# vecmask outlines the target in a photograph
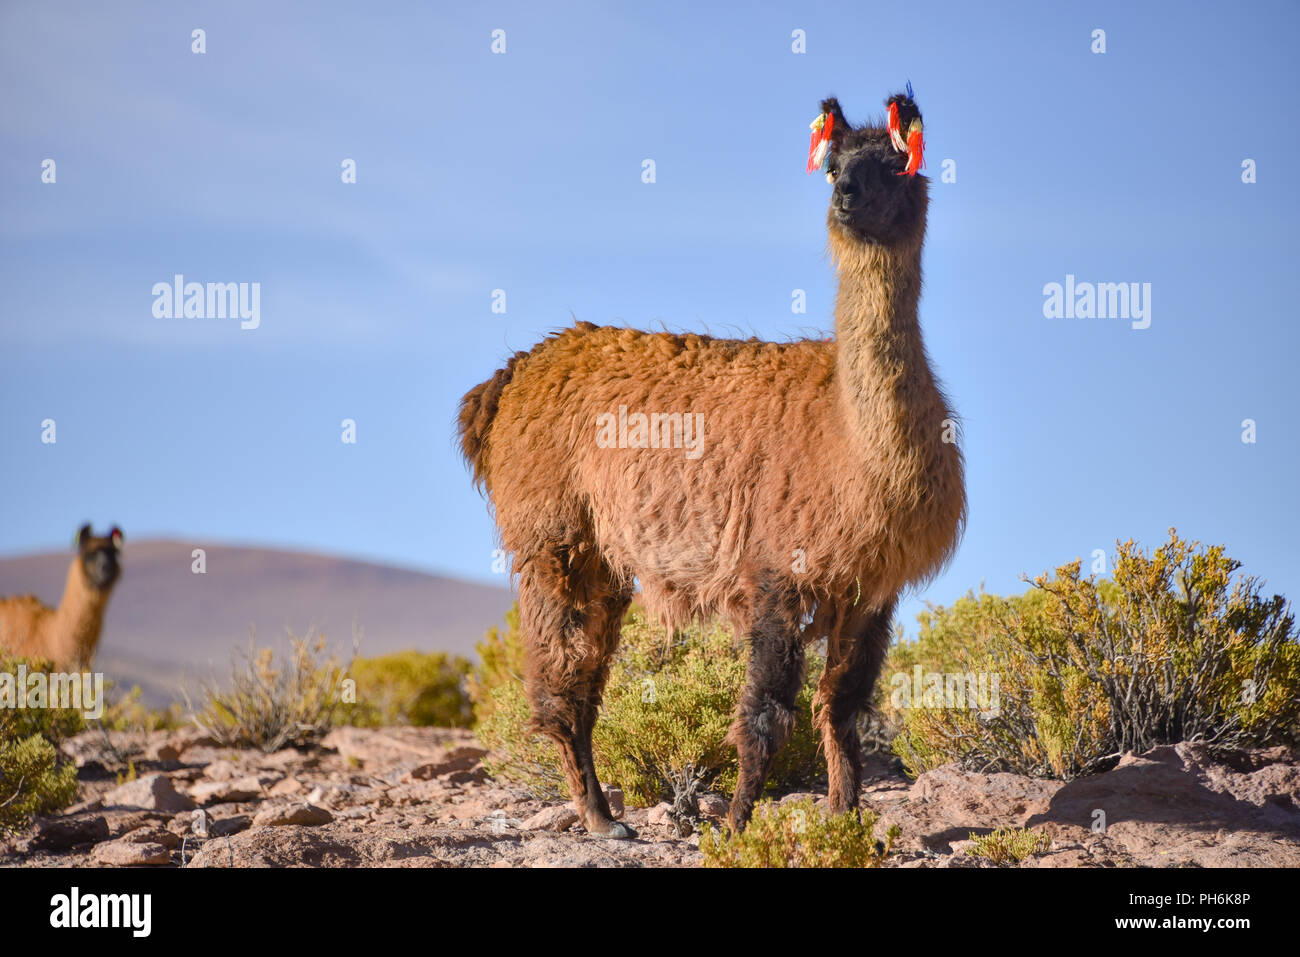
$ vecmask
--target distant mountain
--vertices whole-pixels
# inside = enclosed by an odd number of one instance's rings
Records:
[[[354,621],[362,632],[360,654],[370,656],[410,648],[473,655],[473,646],[490,626],[501,623],[514,598],[509,589],[365,562],[307,553],[156,540],[127,543],[122,556],[123,573],[110,602],[95,667],[123,687],[140,684],[150,704],[176,700],[180,681],[228,674],[232,649],[247,649],[251,625],[259,643],[285,647],[286,626],[299,636],[314,626],[344,655],[351,652]],[[0,598],[31,592],[53,607],[59,602],[72,553],[68,551],[0,559]],[[206,574],[191,573],[193,548],[206,549]]]

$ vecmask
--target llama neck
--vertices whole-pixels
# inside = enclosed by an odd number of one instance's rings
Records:
[[[947,403],[937,387],[922,340],[917,312],[921,281],[921,238],[898,247],[845,242],[842,236],[832,236],[832,249],[838,266],[839,286],[836,308],[837,372],[850,430],[856,439],[867,467],[880,473],[875,477],[886,485],[913,486],[916,479],[946,459],[943,437]]]
[[[70,664],[88,665],[93,658],[99,639],[110,590],[97,589],[88,579],[84,571],[80,557],[76,557],[70,566],[62,599],[55,614],[54,640],[56,647],[51,649],[59,665]]]

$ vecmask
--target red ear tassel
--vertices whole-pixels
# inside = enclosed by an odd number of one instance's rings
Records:
[[[899,175],[914,176],[923,164],[924,145],[922,127],[919,120],[914,120],[909,130],[907,141],[908,162],[906,167]]]
[[[809,150],[806,165],[806,172],[811,174],[814,170],[814,157],[820,136],[820,131],[814,127],[811,132]]]
[[[907,146],[901,133],[901,128],[898,110],[897,102],[891,102],[889,105],[887,126],[889,135],[894,148],[898,151],[902,152],[906,150]]]
[[[834,118],[832,114],[822,114],[811,124],[812,128],[809,151],[806,167],[806,172],[811,173],[820,168],[829,152],[834,124]]]

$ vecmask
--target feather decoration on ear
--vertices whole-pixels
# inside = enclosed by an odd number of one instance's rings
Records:
[[[887,128],[892,143],[895,149],[900,152],[907,152],[907,145],[902,135],[897,101],[889,103]]]
[[[806,172],[811,173],[823,167],[829,155],[834,124],[834,115],[830,113],[822,113],[810,124],[811,132],[809,151],[806,167]]]
[[[914,176],[924,163],[924,147],[922,123],[919,118],[911,121],[907,138],[908,162],[906,168],[898,174],[900,175]]]

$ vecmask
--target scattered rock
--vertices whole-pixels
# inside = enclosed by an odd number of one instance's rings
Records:
[[[337,808],[367,800],[374,799],[378,803],[379,793],[374,789],[344,784],[317,786],[305,797],[308,803]]]
[[[621,819],[625,813],[625,803],[624,792],[620,789],[606,784],[602,789],[610,808],[612,816],[616,819]]]
[[[313,767],[318,763],[315,757],[301,752],[295,748],[284,748],[273,753],[262,756],[259,762],[260,767],[282,771],[286,771],[291,768]]]
[[[1029,778],[1007,773],[980,774],[949,765],[922,774],[903,796],[884,806],[879,830],[896,823],[903,834],[897,846],[905,853],[933,854],[956,863],[957,846],[973,832],[984,833],[999,826],[1026,827],[1046,833],[1054,842],[1053,851],[1021,866],[1251,866],[1300,867],[1300,814],[1270,800],[1298,768],[1295,757],[1284,749],[1256,750],[1212,759],[1204,746],[1185,744],[1158,747],[1142,755],[1125,754],[1114,769],[1068,782]],[[1091,827],[1102,821],[1106,829],[1097,835]]]
[[[486,749],[477,746],[463,745],[446,750],[446,754],[438,760],[421,763],[410,771],[409,775],[412,780],[426,780],[456,772],[466,772],[473,768],[487,753]]]
[[[110,831],[105,817],[101,815],[92,817],[70,818],[66,817],[38,819],[32,832],[18,843],[19,848],[24,854],[36,851],[57,851],[84,844],[97,843],[109,839]]]
[[[105,772],[124,769],[130,760],[143,756],[143,743],[139,733],[122,731],[107,731],[98,728],[88,730],[64,739],[60,745],[60,750],[72,759],[77,768]]]
[[[204,842],[187,865],[192,868],[225,867],[245,868],[252,867],[348,867],[366,863],[355,842],[342,840],[315,829],[305,828],[265,828],[245,831],[230,838]]]
[[[715,820],[723,819],[727,816],[730,806],[729,801],[722,796],[710,792],[699,796],[699,807],[701,816],[708,819]]]
[[[165,825],[168,830],[174,834],[182,835],[192,833],[193,817],[191,812],[185,812],[174,815]]]
[[[254,827],[267,827],[296,825],[313,827],[330,823],[334,816],[328,811],[307,802],[287,805],[271,805],[263,807],[253,818],[252,823]]]
[[[781,797],[778,803],[781,805],[803,801],[811,799],[816,804],[824,804],[826,801],[826,796],[811,792],[794,792]]]
[[[194,808],[194,802],[189,798],[177,792],[167,776],[160,773],[154,773],[116,787],[103,796],[102,802],[104,807],[133,807],[147,810],[171,812]]]
[[[253,822],[253,818],[249,815],[236,815],[211,822],[210,833],[212,837],[223,837],[238,833],[249,828]]]
[[[161,733],[163,738],[157,745],[160,750],[164,748],[174,750],[180,755],[192,748],[214,748],[218,746],[218,742],[208,733],[192,725]],[[151,735],[150,747],[154,746]]]
[[[488,775],[485,769],[480,765],[470,770],[455,771],[443,776],[441,780],[448,784],[458,785],[479,784],[488,780]]]
[[[469,768],[487,752],[477,744],[471,732],[454,729],[403,727],[379,729],[340,727],[332,730],[322,742],[325,747],[336,749],[344,760],[356,766],[367,767],[405,765],[408,769],[427,768],[422,773],[427,777]]]
[[[179,847],[181,843],[181,838],[165,828],[154,826],[145,826],[131,831],[122,836],[119,840],[134,843],[154,843],[159,844],[168,849],[174,849]]]
[[[542,804],[526,791],[487,778],[473,734],[452,728],[338,729],[329,739],[333,748],[265,753],[218,748],[194,733],[164,732],[80,735],[65,751],[83,756],[83,801],[0,846],[0,866],[133,866],[179,862],[177,843],[184,839],[186,866],[374,866],[689,867],[701,862],[695,838],[684,838],[666,803],[649,809],[627,808],[616,788],[604,788],[611,810],[642,832],[637,841],[596,841],[582,832],[571,804]],[[1300,866],[1300,752],[1283,747],[1214,754],[1203,745],[1181,744],[1123,757],[1111,771],[1066,783],[942,767],[909,781],[893,758],[868,757],[862,804],[882,817],[876,833],[895,823],[902,829],[888,867],[986,868],[992,863],[963,853],[971,836],[1000,826],[1029,827],[1050,837],[1051,848],[1020,863],[1021,867]],[[114,788],[123,753],[169,760],[175,750],[186,765]],[[724,819],[730,805],[725,795],[699,795],[700,818]],[[206,836],[195,833],[191,793],[205,804]],[[807,792],[786,797],[787,802],[811,797],[824,808],[825,795]],[[1098,810],[1105,815],[1105,832],[1092,832]]]
[[[263,775],[249,775],[240,778],[202,782],[194,786],[190,791],[194,801],[204,805],[250,801],[262,797],[264,786],[272,780]]]
[[[268,791],[268,795],[272,797],[278,797],[292,795],[300,792],[304,789],[301,782],[295,778],[291,777],[287,777],[272,786]]]
[[[524,830],[543,830],[559,832],[565,831],[579,822],[579,816],[570,804],[563,804],[550,807],[540,811],[523,821],[520,827]]]
[[[189,865],[195,867],[378,867],[510,866],[515,867],[672,867],[697,866],[701,858],[697,849],[681,841],[602,841],[575,833],[558,834],[546,831],[493,833],[480,827],[425,826],[399,830],[357,825],[357,831],[345,833],[336,828],[255,828],[226,840],[206,842]]]
[[[165,865],[171,863],[171,852],[160,843],[138,843],[126,840],[119,840],[101,844],[94,849],[93,857],[96,862],[107,865],[124,867],[133,866]]]
[[[203,776],[210,781],[228,781],[245,776],[247,772],[242,766],[227,758],[221,758],[205,765],[203,769]]]
[[[173,763],[178,761],[182,752],[177,746],[167,741],[152,743],[145,750],[146,760],[162,763]]]

